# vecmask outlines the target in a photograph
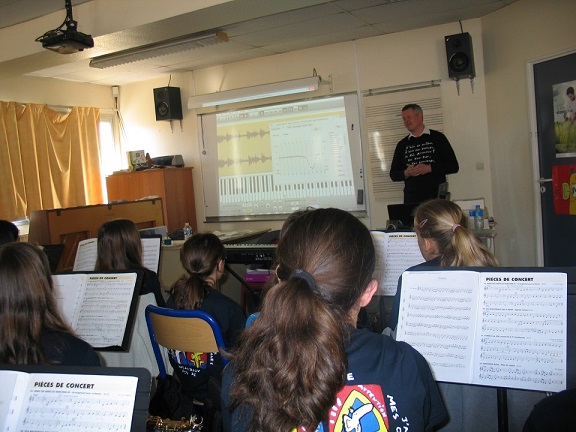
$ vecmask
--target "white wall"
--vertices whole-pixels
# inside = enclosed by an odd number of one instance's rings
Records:
[[[113,109],[114,105],[111,87],[98,85],[76,83],[59,80],[48,79],[33,77],[22,77],[12,79],[0,80],[0,100],[7,102],[11,102],[44,104],[68,107],[71,106],[88,106],[106,109]]]
[[[143,148],[153,155],[181,153],[187,166],[194,166],[196,201],[199,222],[203,220],[201,179],[197,133],[196,116],[199,111],[186,109],[187,96],[310,76],[314,70],[325,79],[331,74],[334,93],[352,92],[424,81],[442,80],[441,88],[445,115],[445,132],[454,147],[461,165],[460,173],[449,177],[451,191],[454,198],[485,197],[488,207],[492,206],[483,69],[481,30],[480,20],[463,21],[464,29],[472,34],[475,51],[477,76],[472,93],[469,81],[462,82],[459,96],[454,81],[448,79],[443,36],[460,32],[457,23],[345,43],[326,46],[224,65],[172,76],[171,85],[181,87],[184,110],[183,131],[179,131],[179,122],[173,122],[173,133],[167,123],[154,121],[152,88],[167,85],[167,81],[154,80],[125,86],[120,89],[122,111],[133,150]],[[199,229],[254,229],[262,227],[279,228],[279,222],[246,222],[234,224],[200,224]],[[370,202],[371,216],[367,223],[371,228],[384,227],[387,218],[386,203]],[[322,85],[317,95],[329,94],[329,85]],[[475,170],[478,162],[484,165],[484,170]],[[370,177],[367,186],[370,191]]]
[[[314,68],[322,77],[332,74],[336,93],[440,79],[445,118],[445,131],[459,158],[461,171],[449,178],[453,198],[484,196],[498,224],[496,246],[498,256],[505,265],[536,265],[536,224],[535,175],[532,168],[528,102],[527,63],[531,60],[576,48],[576,34],[573,23],[576,12],[576,2],[569,0],[542,2],[538,0],[520,0],[479,20],[463,21],[463,30],[472,34],[477,74],[474,94],[467,82],[461,82],[461,95],[456,94],[455,83],[448,79],[443,37],[461,31],[456,23],[301,51],[173,75],[170,84],[181,88],[184,112],[181,131],[179,122],[173,122],[173,131],[168,122],[155,122],[152,88],[167,86],[168,80],[156,80],[125,86],[120,89],[120,105],[131,150],[144,149],[154,155],[181,153],[187,166],[193,166],[198,217],[202,220],[202,191],[195,110],[186,110],[186,100],[191,95],[309,76]],[[27,78],[0,81],[0,99],[61,105],[86,105],[111,108],[114,102],[109,87],[76,84]],[[278,228],[281,223],[255,222],[238,224],[199,224],[202,230],[258,229],[264,227]],[[369,224],[377,227],[384,215],[380,205],[369,203],[374,211]],[[323,86],[319,93],[326,94],[328,89]],[[477,164],[483,164],[485,170],[477,170]]]
[[[360,86],[361,90],[437,80],[441,80],[441,91],[444,113],[444,132],[451,143],[459,161],[460,167],[459,173],[448,176],[452,198],[459,199],[484,197],[490,214],[497,216],[492,210],[491,180],[489,159],[485,97],[481,31],[480,20],[463,21],[463,29],[471,34],[475,60],[476,77],[473,83],[473,93],[471,80],[461,80],[459,95],[455,81],[449,79],[446,60],[444,36],[459,33],[461,29],[457,23],[421,29],[358,41],[358,66]],[[386,215],[386,203],[377,203],[373,201],[371,206],[379,218]],[[382,222],[374,220],[373,227],[383,227]],[[483,165],[483,169],[477,169],[478,164]]]
[[[529,115],[529,90],[527,67],[528,62],[571,49],[576,49],[576,28],[574,22],[576,15],[576,2],[572,0],[521,0],[481,19],[484,48],[490,163],[492,170],[494,212],[498,217],[496,248],[499,256],[504,264],[522,266],[537,265],[537,239],[539,235],[536,223],[539,207],[536,180],[539,174],[533,170]]]

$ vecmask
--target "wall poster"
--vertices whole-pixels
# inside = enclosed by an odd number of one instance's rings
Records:
[[[570,81],[552,85],[553,95],[554,117],[555,137],[556,158],[576,157],[576,97],[575,95],[576,81]]]
[[[552,167],[553,190],[554,208],[554,212],[557,214],[565,214],[576,215],[576,165],[573,164],[569,165],[556,165]]]

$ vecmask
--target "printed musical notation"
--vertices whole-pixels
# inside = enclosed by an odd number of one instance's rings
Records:
[[[138,378],[129,376],[86,375],[37,373],[31,374],[3,369],[0,373],[0,381],[3,385],[0,395],[0,407],[4,404],[10,406],[0,417],[0,430],[4,432],[28,431],[61,432],[91,431],[95,432],[118,431],[130,431]]]
[[[137,273],[76,273],[74,274],[61,274],[53,276],[55,291],[59,309],[65,319],[80,337],[95,347],[122,346],[127,328],[130,309],[135,298],[135,290],[137,278]]]
[[[372,236],[376,252],[376,269],[373,277],[379,281],[379,287],[378,291],[380,295],[395,295],[399,277],[407,268],[416,265],[425,261],[418,246],[416,234],[412,232],[387,233],[379,231],[371,231]]]
[[[425,271],[405,272],[403,277],[397,338],[408,342],[421,352],[429,363],[437,380],[444,381],[547,391],[560,391],[566,387],[566,325],[567,277],[565,273],[542,272],[529,272],[521,274],[513,272],[481,272],[453,270],[449,271]]]
[[[80,272],[94,271],[97,259],[97,238],[91,238],[80,241],[78,244],[73,270]],[[161,239],[157,238],[142,238],[142,257],[143,265],[150,270],[158,273],[159,262],[161,246]]]

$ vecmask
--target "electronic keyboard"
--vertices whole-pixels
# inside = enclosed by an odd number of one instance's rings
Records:
[[[272,263],[275,259],[277,245],[273,244],[225,244],[226,254],[226,264],[245,264],[268,263]]]

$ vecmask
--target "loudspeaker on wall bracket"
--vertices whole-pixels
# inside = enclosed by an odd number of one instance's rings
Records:
[[[181,101],[180,88],[176,87],[162,87],[153,89],[155,109],[156,119],[157,121],[166,120],[182,120],[183,117],[182,112],[182,106]]]
[[[467,78],[471,79],[475,77],[474,57],[473,55],[472,40],[470,34],[464,32],[462,33],[446,36],[445,37],[445,43],[449,76],[451,78],[457,81],[463,78]]]

